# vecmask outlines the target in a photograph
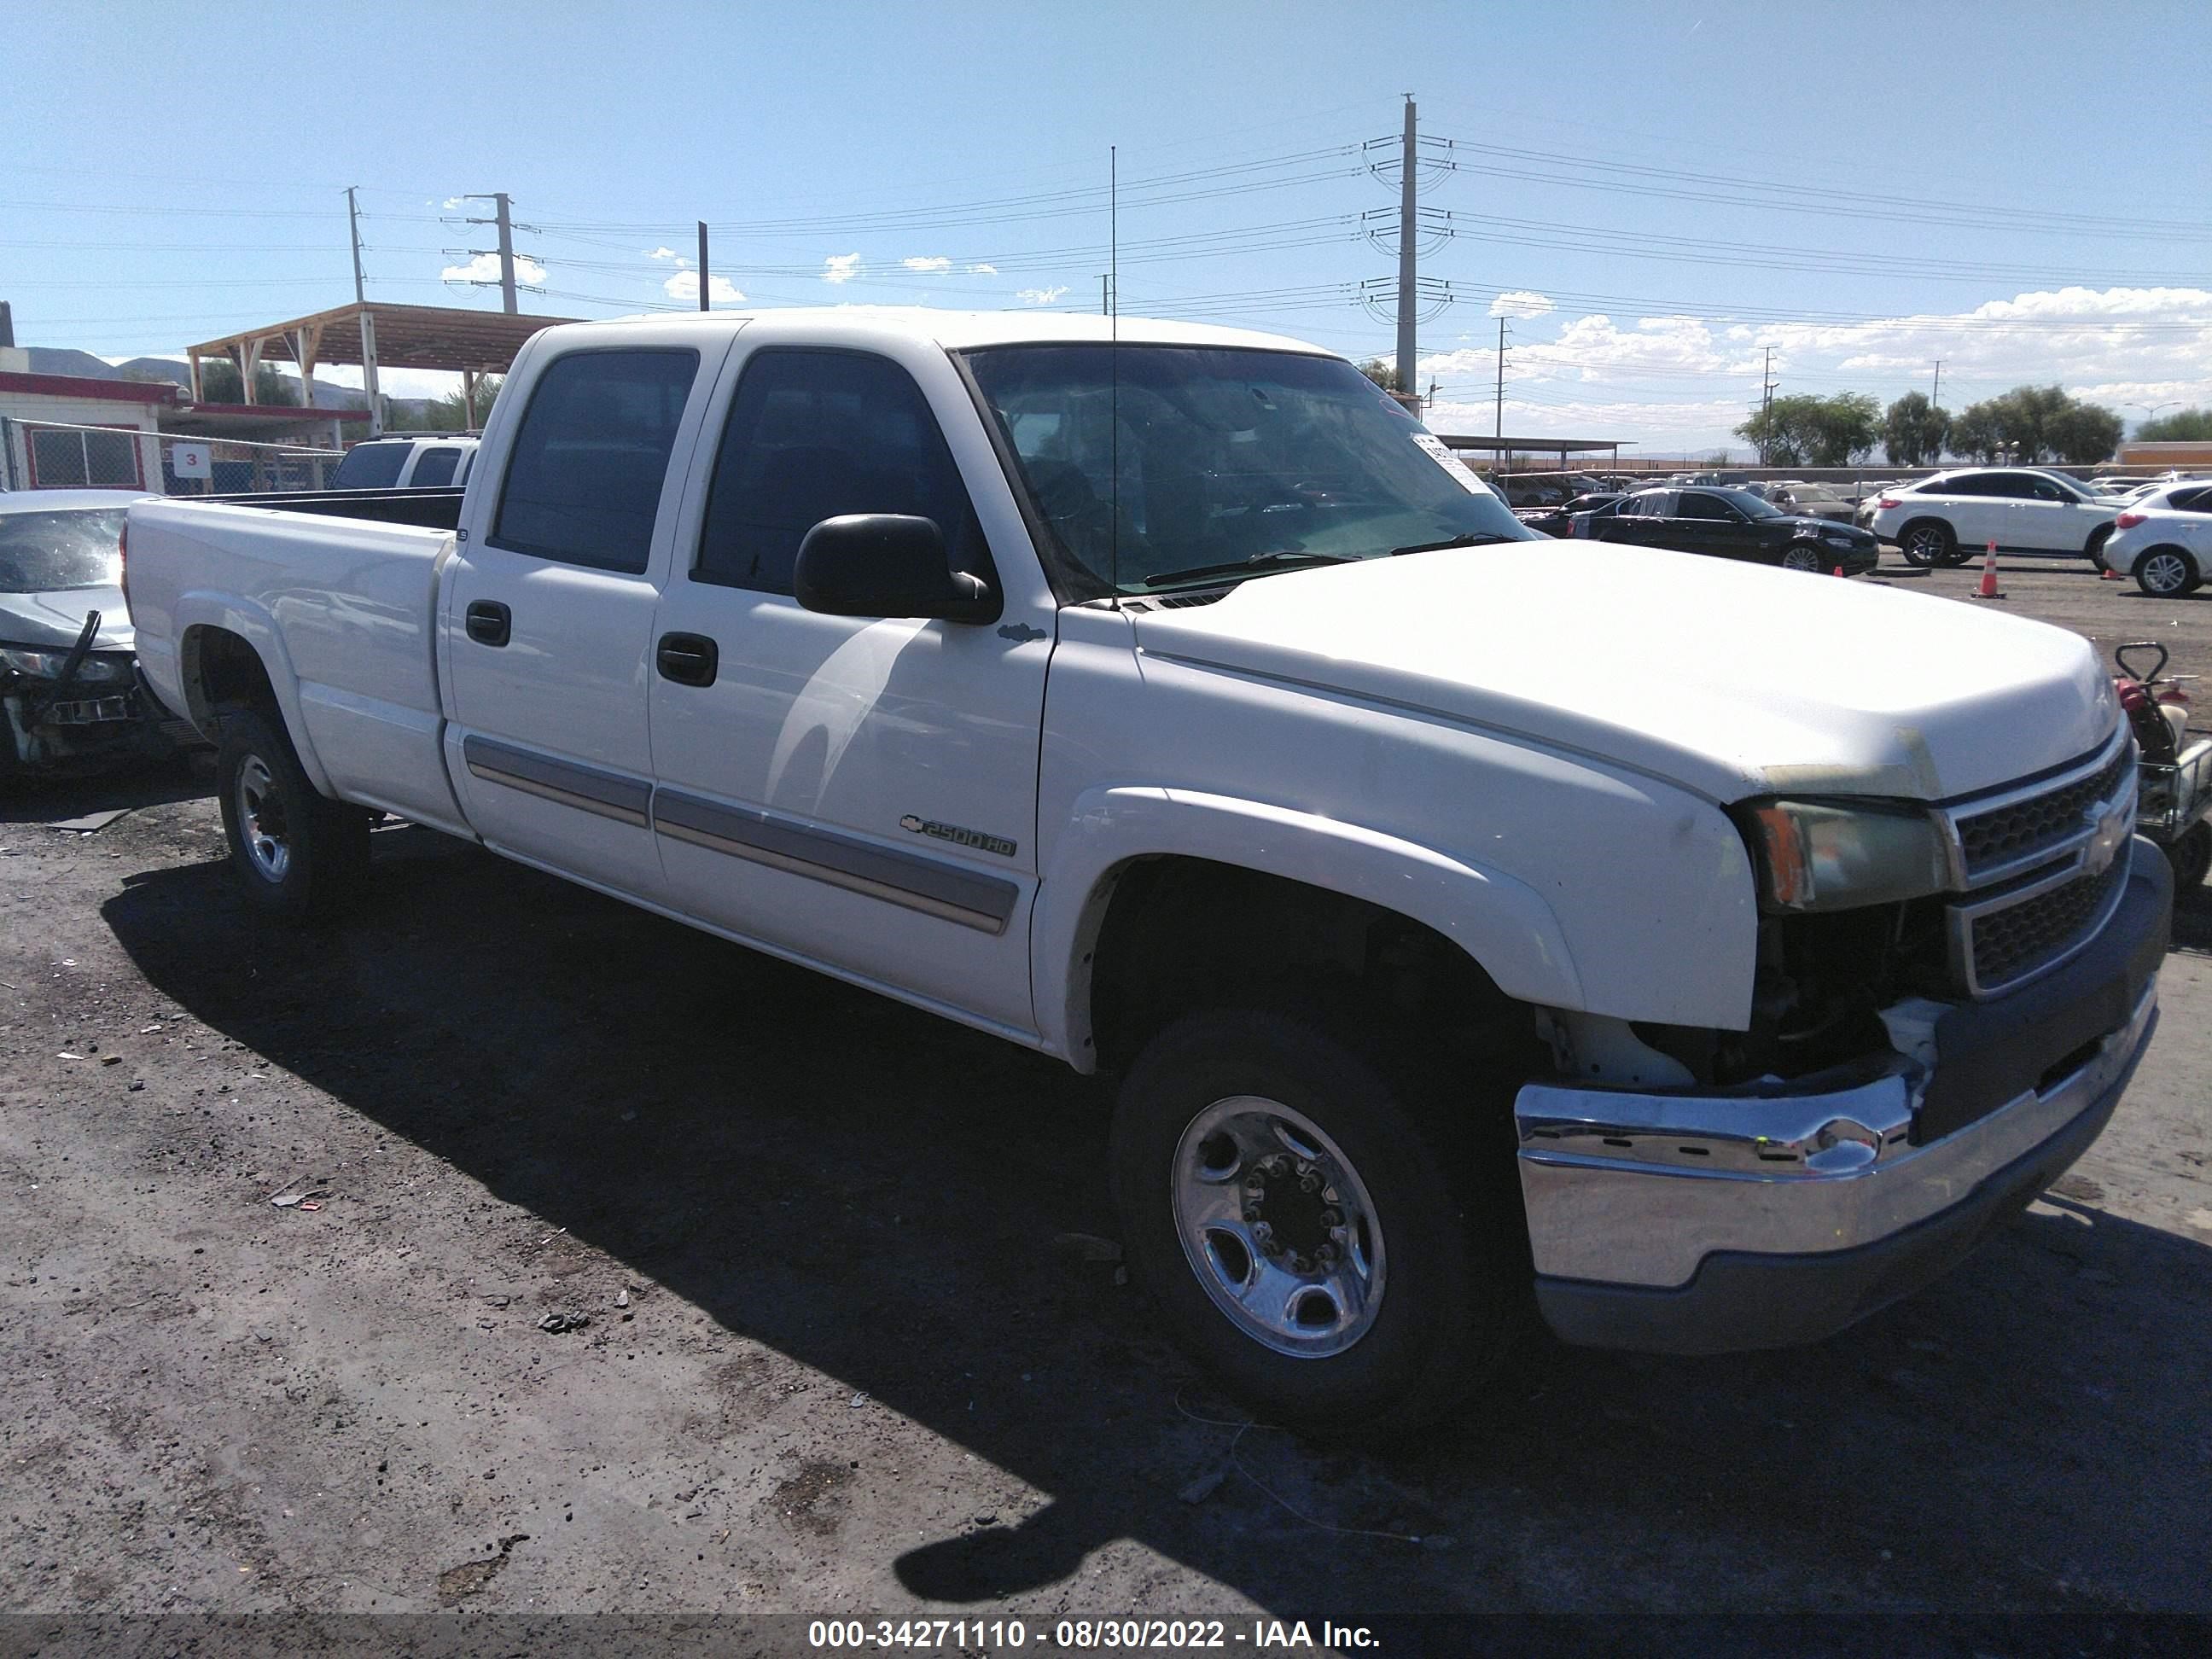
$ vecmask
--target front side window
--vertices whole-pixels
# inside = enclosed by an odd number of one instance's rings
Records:
[[[1279,568],[1380,556],[1410,547],[1540,539],[1410,416],[1346,362],[1290,352],[1149,345],[1060,344],[973,349],[963,357],[1013,460],[1017,485],[1045,535],[1059,586],[1080,597],[1150,591]]]
[[[1679,516],[1686,520],[1726,522],[1735,522],[1739,516],[1717,497],[1705,492],[1691,491],[1684,494]]]
[[[120,580],[119,539],[126,515],[125,508],[0,514],[0,592],[25,593],[113,586]]]
[[[696,352],[681,348],[577,351],[555,361],[533,385],[508,463],[490,541],[507,550],[601,569],[638,574],[646,569],[657,510],[678,424],[699,366]]]
[[[951,568],[990,580],[993,574],[979,523],[938,423],[910,374],[885,358],[853,352],[775,348],[759,350],[747,365],[730,410],[717,456],[694,578],[702,581],[788,595],[798,550],[810,530],[825,519],[854,514],[888,514],[930,518],[943,532]]]

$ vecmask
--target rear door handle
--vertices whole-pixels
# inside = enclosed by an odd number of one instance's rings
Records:
[[[511,611],[507,605],[495,601],[474,601],[465,606],[465,628],[469,638],[477,643],[494,647],[506,647],[511,638]]]
[[[665,678],[678,684],[700,687],[710,686],[717,677],[719,657],[718,645],[713,639],[696,634],[673,632],[662,635],[656,647],[657,671]]]

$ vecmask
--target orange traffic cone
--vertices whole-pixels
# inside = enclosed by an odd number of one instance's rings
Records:
[[[2100,580],[2125,580],[2122,574],[2108,563],[2105,563],[2100,560]]]
[[[1979,586],[1972,597],[1982,599],[2001,599],[2007,597],[1997,586],[1996,559],[1996,544],[1993,538],[1988,542]]]
[[[1844,568],[1840,564],[1837,564],[1833,568],[1832,573],[1834,577],[1842,578],[1845,574]]]

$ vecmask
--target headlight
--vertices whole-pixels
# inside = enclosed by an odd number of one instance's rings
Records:
[[[0,647],[0,665],[30,678],[52,680],[59,678],[70,652]],[[88,653],[80,665],[77,682],[93,684],[128,679],[131,670],[128,660]]]
[[[1923,810],[1903,805],[1835,805],[1778,799],[1748,804],[1738,811],[1757,852],[1763,902],[1767,908],[1801,912],[1833,910],[1892,902],[1940,893],[1950,884],[1950,863],[1943,837]]]

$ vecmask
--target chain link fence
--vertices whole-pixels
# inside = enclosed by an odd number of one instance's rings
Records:
[[[0,488],[18,490],[58,489],[113,489],[179,495],[325,489],[343,453],[337,449],[154,432],[137,428],[32,421],[0,416]]]

